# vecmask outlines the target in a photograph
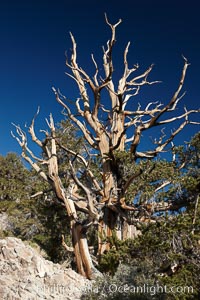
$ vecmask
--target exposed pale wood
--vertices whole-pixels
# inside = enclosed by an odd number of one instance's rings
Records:
[[[197,195],[196,198],[195,207],[193,220],[192,225],[193,223],[193,228],[191,233],[194,234],[194,229],[196,221],[197,213],[199,202],[199,195]]]
[[[64,235],[62,235],[62,243],[63,247],[68,251],[66,252],[74,252],[74,248],[73,247],[69,247],[65,242]]]
[[[150,199],[141,205],[138,218],[131,215],[138,209],[134,204],[127,203],[127,192],[134,181],[144,174],[151,173],[152,167],[130,174],[125,178],[120,178],[119,167],[116,162],[116,153],[128,151],[134,165],[138,159],[153,159],[169,147],[173,148],[173,139],[189,124],[200,124],[200,123],[189,119],[192,114],[200,113],[200,110],[187,110],[183,113],[177,114],[177,107],[185,94],[182,90],[189,64],[185,57],[180,80],[174,93],[167,104],[162,104],[158,101],[150,101],[146,106],[141,103],[135,104],[135,98],[144,86],[160,83],[156,80],[152,82],[149,78],[154,65],[152,65],[140,72],[139,63],[129,67],[128,60],[128,55],[130,47],[130,41],[125,47],[123,57],[123,68],[121,77],[117,80],[113,80],[114,70],[113,53],[116,40],[116,30],[122,19],[112,25],[105,14],[105,20],[111,31],[111,36],[103,50],[103,72],[92,53],[91,57],[94,68],[93,77],[78,64],[76,40],[71,32],[70,34],[72,45],[71,58],[66,60],[66,65],[70,71],[66,74],[75,81],[80,93],[79,98],[73,101],[66,99],[57,88],[52,88],[57,101],[64,109],[63,113],[81,131],[83,136],[92,149],[93,153],[98,154],[101,160],[101,178],[96,177],[90,166],[90,155],[79,153],[62,144],[57,137],[53,118],[51,114],[47,122],[48,130],[42,131],[45,136],[44,140],[39,139],[35,132],[35,122],[38,115],[39,109],[35,115],[28,130],[33,142],[42,149],[45,155],[44,159],[39,157],[29,148],[26,134],[19,126],[15,124],[16,134],[12,133],[22,149],[22,156],[41,177],[45,181],[49,183],[57,198],[65,207],[70,222],[73,248],[68,247],[63,241],[63,245],[66,249],[74,251],[78,272],[91,280],[94,276],[94,268],[87,242],[87,230],[91,225],[98,226],[98,252],[99,256],[110,249],[109,239],[115,231],[120,239],[135,237],[138,233],[136,228],[137,224],[156,222],[153,216],[155,212],[171,210],[176,210],[188,204],[184,201],[178,204],[171,201],[167,203],[153,201]],[[58,149],[62,149],[68,157],[70,170],[68,187],[65,188],[59,175],[59,167],[57,155]],[[142,151],[138,150],[143,133],[153,127],[161,128],[161,136],[153,141],[153,148]],[[170,134],[166,135],[162,126],[170,124],[179,120],[177,127]],[[159,194],[166,186],[171,184],[171,180],[166,180],[156,187],[154,192]],[[81,180],[77,163],[88,178],[89,184]],[[78,211],[84,216],[84,220],[80,219]],[[132,110],[127,110],[128,104],[131,104]],[[75,106],[70,110],[70,102]],[[185,161],[179,169],[184,167]]]

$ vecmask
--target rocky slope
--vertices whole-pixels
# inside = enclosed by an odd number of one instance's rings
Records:
[[[25,244],[19,239],[12,237],[8,237],[4,239],[0,239],[0,299],[15,300],[21,299],[24,300],[48,299],[65,300],[73,300],[80,299],[84,290],[89,288],[90,282],[75,272],[71,269],[66,269],[61,265],[52,263],[52,262],[44,259],[37,250]]]

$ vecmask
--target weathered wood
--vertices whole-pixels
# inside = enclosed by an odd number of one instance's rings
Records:
[[[166,105],[155,102],[148,103],[144,109],[139,103],[135,110],[126,110],[127,104],[137,95],[143,86],[158,83],[158,81],[149,81],[148,78],[153,68],[153,64],[140,74],[138,63],[129,69],[127,56],[130,44],[129,42],[124,51],[124,69],[117,83],[113,81],[114,68],[113,63],[113,51],[116,40],[116,29],[121,20],[112,26],[105,15],[106,22],[111,30],[111,37],[103,51],[103,76],[93,54],[92,59],[95,69],[94,77],[90,76],[77,62],[77,46],[74,36],[70,33],[72,44],[71,60],[65,62],[70,71],[69,76],[75,81],[79,90],[80,96],[74,103],[75,109],[71,110],[64,97],[59,90],[53,88],[57,102],[64,108],[64,115],[68,117],[82,133],[83,137],[94,153],[98,154],[101,159],[101,178],[95,176],[85,156],[62,144],[57,138],[52,114],[47,122],[50,132],[45,131],[45,141],[40,140],[36,135],[34,129],[35,119],[39,111],[35,115],[29,128],[29,132],[33,142],[43,150],[46,158],[38,158],[29,148],[26,134],[20,127],[15,125],[18,136],[13,135],[18,142],[22,149],[22,156],[43,179],[50,184],[57,197],[64,205],[71,224],[71,231],[73,246],[78,272],[91,280],[96,272],[90,256],[86,233],[87,227],[91,225],[98,226],[98,252],[99,256],[110,249],[109,238],[115,233],[119,239],[135,238],[140,233],[135,226],[128,221],[128,213],[135,211],[134,205],[127,202],[127,192],[131,184],[148,169],[130,173],[128,178],[119,178],[119,167],[116,163],[116,152],[128,151],[134,163],[139,159],[153,159],[167,147],[181,130],[189,123],[198,124],[200,123],[189,121],[189,116],[194,113],[198,114],[199,110],[191,110],[177,116],[170,118],[169,114],[175,111],[179,102],[182,98],[181,92],[189,64],[185,58],[180,81],[175,92]],[[156,142],[153,150],[137,151],[143,132],[153,127],[172,123],[177,120],[182,121],[174,131],[167,137],[163,134]],[[147,203],[142,206],[143,215],[138,222],[151,222],[154,212],[178,208],[172,203]],[[57,154],[58,148],[66,152],[69,157],[70,178],[68,188],[64,187],[59,176],[59,168]],[[89,185],[83,183],[74,164],[74,160],[78,161],[91,181]],[[166,181],[154,190],[156,194],[165,186],[172,182]],[[85,220],[79,220],[79,211],[85,214]],[[107,121],[100,118],[102,111]],[[47,166],[48,172],[43,171],[43,165]],[[129,137],[126,135],[129,130]],[[102,98],[102,89],[104,93]]]

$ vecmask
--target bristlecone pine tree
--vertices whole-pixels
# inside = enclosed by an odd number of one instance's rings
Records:
[[[198,113],[200,110],[186,110],[177,116],[177,106],[183,95],[181,92],[189,63],[185,57],[180,81],[176,90],[167,104],[163,105],[158,103],[150,102],[143,109],[140,105],[132,110],[127,109],[127,105],[138,95],[142,87],[158,83],[148,79],[153,67],[153,64],[145,71],[140,73],[138,63],[130,69],[127,57],[130,44],[129,42],[124,51],[122,77],[115,83],[113,77],[114,72],[113,59],[113,53],[116,40],[116,29],[121,20],[112,25],[105,15],[105,20],[111,31],[111,37],[103,51],[103,72],[92,54],[91,58],[95,71],[92,77],[82,68],[78,65],[76,43],[74,36],[70,33],[72,44],[71,60],[66,59],[66,65],[70,71],[69,75],[76,83],[80,92],[80,96],[74,103],[76,109],[70,109],[69,103],[59,90],[53,87],[53,91],[58,102],[64,109],[64,114],[82,133],[87,145],[86,150],[78,152],[70,148],[68,144],[63,144],[61,139],[56,134],[56,130],[52,114],[47,122],[49,129],[45,133],[45,140],[39,139],[34,130],[35,116],[29,128],[29,133],[32,139],[43,151],[45,155],[39,158],[30,150],[25,132],[19,126],[15,126],[17,135],[12,134],[17,140],[22,149],[22,156],[53,189],[57,197],[65,206],[71,225],[71,234],[73,247],[65,246],[67,250],[74,251],[78,272],[88,278],[94,278],[97,272],[92,260],[87,240],[87,231],[92,226],[98,227],[98,257],[110,248],[109,238],[115,233],[119,239],[133,238],[137,232],[136,225],[146,221],[151,222],[156,212],[177,209],[187,204],[183,203],[178,206],[173,201],[169,202],[158,201],[159,197],[152,197],[152,194],[157,194],[171,183],[169,175],[162,180],[154,180],[153,193],[141,198],[142,190],[138,190],[130,200],[129,191],[138,178],[153,173],[154,167],[153,160],[167,148],[169,149],[174,138],[187,124],[198,124],[189,120],[189,116],[193,113]],[[142,136],[152,127],[160,127],[161,135],[157,130],[157,136],[150,150],[139,151],[138,147],[141,143]],[[68,185],[64,184],[60,174],[64,173],[59,171],[58,153],[61,149],[67,155],[70,171],[67,177]],[[167,136],[163,131],[163,126],[170,125],[178,120],[176,129]],[[90,163],[96,154],[98,161],[98,172],[94,171]],[[125,159],[131,160],[132,169],[123,171],[123,163]],[[83,174],[87,181],[82,180]]]

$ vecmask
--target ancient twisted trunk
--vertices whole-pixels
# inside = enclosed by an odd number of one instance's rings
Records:
[[[67,189],[64,188],[61,181],[59,177],[55,172],[56,168],[55,167],[49,170],[50,177],[50,182],[57,197],[60,200],[65,204],[67,214],[70,219],[71,235],[74,252],[78,273],[89,279],[94,279],[97,272],[93,264],[89,251],[86,234],[86,230],[80,222],[78,222],[78,218],[74,202],[71,198],[71,196],[74,184],[72,180]]]
[[[81,224],[79,224],[74,221],[71,222],[72,239],[74,250],[74,251],[76,262],[78,273],[89,279],[94,279],[96,276],[97,271],[94,266],[89,252],[89,249],[87,241],[86,232],[84,228]]]
[[[162,117],[176,110],[178,102],[182,97],[181,92],[189,64],[185,58],[181,77],[178,87],[166,105],[162,105],[158,102],[150,102],[145,106],[138,104],[137,108],[130,102],[139,92],[142,86],[154,84],[158,81],[149,81],[148,77],[154,65],[152,65],[142,73],[137,73],[140,65],[136,64],[130,69],[127,58],[130,44],[129,42],[124,51],[124,66],[122,76],[114,83],[113,78],[114,69],[112,56],[116,38],[116,27],[122,22],[120,20],[112,26],[105,15],[106,24],[111,28],[111,37],[103,51],[103,75],[93,55],[92,59],[95,69],[94,76],[90,76],[77,62],[76,41],[71,33],[72,46],[71,59],[65,63],[71,72],[69,76],[74,79],[79,89],[80,96],[75,103],[76,108],[71,110],[65,97],[57,89],[53,88],[57,101],[63,106],[66,115],[81,132],[87,144],[93,149],[92,153],[98,153],[102,160],[99,166],[102,178],[96,177],[90,168],[90,160],[86,156],[65,147],[58,140],[52,114],[47,122],[50,132],[43,130],[45,137],[44,142],[36,136],[34,129],[35,117],[39,114],[39,109],[29,128],[29,132],[33,142],[42,149],[45,157],[39,158],[29,149],[26,135],[20,127],[15,125],[18,137],[13,134],[22,149],[22,156],[43,179],[50,184],[57,197],[65,206],[71,225],[72,239],[78,272],[88,278],[94,278],[93,266],[86,238],[86,228],[78,219],[77,210],[85,214],[85,221],[94,226],[98,223],[98,237],[99,245],[98,250],[99,256],[110,249],[111,245],[109,240],[115,231],[119,239],[133,238],[138,234],[134,225],[128,224],[127,214],[136,208],[126,203],[126,193],[133,180],[141,175],[142,171],[125,178],[120,178],[119,169],[115,155],[116,151],[128,151],[134,162],[139,159],[153,159],[167,147],[178,133],[189,123],[200,124],[188,120],[189,114],[199,113],[199,110],[191,110],[177,116],[169,118]],[[172,123],[177,120],[182,120],[177,128],[168,136],[164,133],[156,139],[152,150],[138,151],[142,133],[156,126],[161,126]],[[66,152],[69,157],[71,184],[76,186],[82,192],[78,195],[73,195],[73,187],[64,188],[59,177],[57,148],[60,148]],[[90,178],[89,186],[80,179],[80,170],[76,170],[73,164],[76,159]],[[154,211],[171,209],[170,203],[166,208],[162,203],[155,203]],[[172,181],[167,181],[155,190],[155,194]],[[135,110],[126,110],[127,103]],[[101,95],[103,90],[108,94],[105,102],[105,94]],[[89,158],[91,152],[86,150]],[[129,147],[125,150],[125,144]],[[47,170],[43,167],[47,165]]]

